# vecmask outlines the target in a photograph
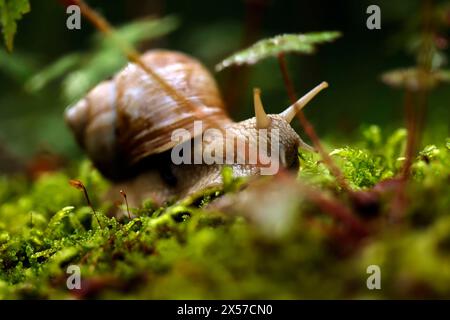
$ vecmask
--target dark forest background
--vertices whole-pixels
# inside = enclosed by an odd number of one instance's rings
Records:
[[[302,94],[323,80],[329,81],[330,88],[306,108],[306,114],[326,142],[336,145],[348,143],[365,125],[376,124],[388,132],[403,124],[403,92],[384,85],[379,78],[384,71],[415,65],[415,59],[409,44],[420,17],[420,1],[403,0],[389,1],[327,1],[323,0],[291,1],[260,0],[234,1],[127,0],[91,0],[90,4],[117,26],[145,17],[175,15],[180,21],[179,27],[167,36],[140,44],[139,50],[159,47],[182,51],[197,57],[213,72],[214,65],[230,54],[262,38],[284,33],[299,33],[328,30],[340,30],[344,36],[333,43],[322,45],[314,56],[287,55],[289,70],[294,79],[297,93]],[[4,48],[0,49],[0,147],[21,159],[44,151],[58,154],[68,159],[80,157],[81,153],[61,118],[68,101],[62,97],[60,80],[55,81],[38,92],[30,92],[25,85],[28,79],[48,64],[70,53],[90,50],[94,29],[86,20],[82,19],[82,29],[70,31],[66,27],[67,14],[62,3],[55,0],[33,0],[31,4],[31,11],[19,22],[13,54],[7,54]],[[264,105],[273,113],[282,111],[289,103],[276,59],[268,59],[255,66],[227,69],[215,75],[233,118],[239,121],[252,116],[251,96],[253,86],[262,88]],[[442,85],[432,93],[429,104],[425,140],[444,139],[448,134],[450,89]],[[381,6],[382,30],[371,30],[366,29],[366,9],[371,3]]]

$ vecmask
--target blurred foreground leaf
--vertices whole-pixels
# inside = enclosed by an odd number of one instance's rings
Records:
[[[38,91],[40,90],[53,80],[73,68],[82,61],[82,56],[77,53],[67,55],[50,65],[43,69],[38,73],[33,76],[26,84],[26,89],[32,92]]]
[[[317,44],[334,41],[336,39],[341,36],[340,32],[334,31],[329,31],[325,32],[319,32],[303,34],[289,34],[279,35],[271,38],[260,40],[250,47],[232,55],[215,66],[216,71],[220,71],[228,67],[233,65],[254,64],[268,57],[273,57],[283,53],[292,52],[306,54],[311,54],[315,52]]]
[[[17,30],[17,21],[21,19],[22,15],[30,11],[30,6],[28,0],[0,0],[0,22],[2,29],[6,46],[9,51],[12,51],[13,45],[14,36]]]

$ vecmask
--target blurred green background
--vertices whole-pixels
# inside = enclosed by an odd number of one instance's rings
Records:
[[[240,1],[120,0],[93,0],[88,3],[103,14],[116,27],[151,16],[158,17],[172,16],[176,18],[168,22],[168,29],[178,26],[169,35],[152,40],[140,41],[138,46],[141,51],[157,47],[179,50],[197,57],[213,72],[215,64],[232,53],[262,38],[283,33],[298,33],[327,30],[340,30],[344,36],[333,43],[322,45],[316,54],[309,56],[287,55],[289,70],[294,79],[297,93],[302,94],[325,79],[331,86],[304,111],[322,138],[331,143],[350,143],[362,126],[374,123],[387,130],[403,125],[402,91],[388,87],[380,81],[380,75],[387,70],[415,65],[414,43],[418,31],[421,1],[402,0],[390,1],[331,1],[319,0],[297,1],[253,0]],[[13,52],[9,55],[4,47],[0,48],[0,153],[7,159],[26,159],[44,150],[60,155],[66,159],[75,159],[83,155],[61,117],[65,108],[77,94],[76,86],[84,79],[73,78],[68,82],[67,73],[54,79],[40,90],[31,90],[30,79],[56,61],[74,54],[80,54],[84,70],[101,78],[111,76],[118,65],[125,65],[125,60],[113,61],[111,69],[107,54],[89,62],[89,55],[101,40],[92,36],[96,33],[88,21],[82,19],[82,30],[67,30],[64,1],[50,0],[31,0],[31,10],[19,23]],[[255,66],[227,69],[215,75],[233,118],[239,121],[252,116],[251,96],[253,86],[262,88],[264,105],[273,113],[282,111],[289,103],[276,59],[268,59]],[[442,85],[431,93],[427,119],[426,140],[444,139],[449,133],[448,121],[449,117],[450,87]],[[371,3],[381,6],[382,30],[371,30],[366,29],[366,9]],[[448,54],[448,43],[443,42],[444,62]],[[66,94],[68,83],[75,92],[71,97]],[[436,6],[445,6],[450,1],[434,1]],[[448,39],[448,27],[442,37]]]

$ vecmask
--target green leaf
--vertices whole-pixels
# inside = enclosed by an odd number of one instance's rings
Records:
[[[40,90],[53,80],[59,77],[66,72],[68,72],[72,68],[79,64],[82,58],[80,54],[77,53],[64,56],[52,64],[46,67],[42,70],[30,78],[25,85],[26,89],[31,92],[35,92]]]
[[[172,31],[179,25],[178,18],[171,16],[157,19],[151,18],[127,24],[118,28],[113,37],[106,37],[96,34],[92,40],[93,45],[91,51],[80,53],[73,53],[65,56],[43,69],[29,80],[26,85],[27,89],[33,92],[40,90],[52,81],[62,76],[65,76],[62,85],[63,96],[68,103],[72,103],[76,101],[86,94],[90,89],[103,80],[111,76],[126,64],[127,60],[117,44],[117,41],[124,42],[130,45],[137,45],[141,42],[150,40],[164,35]]]
[[[325,32],[320,32],[301,34],[289,34],[279,35],[272,38],[264,39],[257,42],[250,47],[232,55],[215,66],[216,71],[220,71],[232,65],[254,64],[268,57],[273,57],[283,53],[294,52],[304,54],[311,54],[315,52],[317,44],[334,41],[336,39],[341,36],[341,33],[336,31],[329,31]]]
[[[8,50],[12,52],[14,36],[17,30],[17,21],[21,19],[23,14],[28,13],[30,10],[29,0],[0,0],[0,23],[2,27],[4,38],[5,43]]]

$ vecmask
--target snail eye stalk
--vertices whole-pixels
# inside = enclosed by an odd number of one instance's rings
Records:
[[[269,117],[267,115],[264,109],[260,96],[261,92],[259,88],[255,88],[253,92],[254,104],[255,113],[256,121],[256,125],[257,129],[264,129],[269,127],[271,121]]]
[[[302,97],[296,102],[281,113],[279,114],[289,123],[290,123],[299,111],[305,107],[319,92],[328,87],[328,83],[326,82],[322,82]]]

